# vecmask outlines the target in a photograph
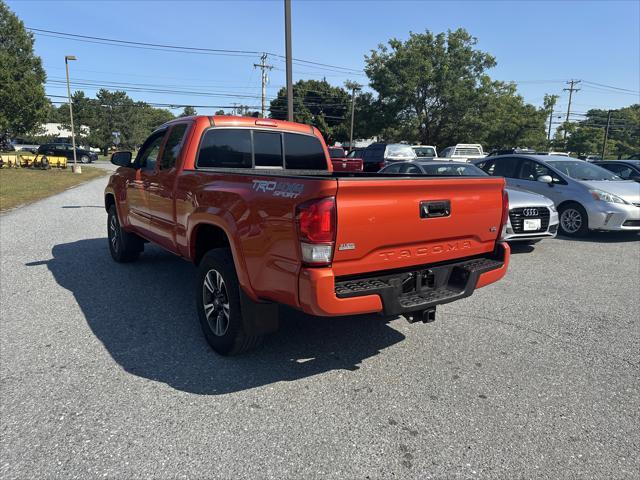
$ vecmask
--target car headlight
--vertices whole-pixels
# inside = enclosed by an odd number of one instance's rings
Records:
[[[629,204],[625,200],[613,194],[597,189],[591,189],[589,191],[594,199],[610,203],[621,204]]]

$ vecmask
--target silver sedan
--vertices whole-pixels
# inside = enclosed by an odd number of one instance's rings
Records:
[[[585,161],[567,157],[515,154],[498,156],[479,160],[473,163],[491,175],[506,177],[508,186],[541,194],[553,200],[559,212],[561,233],[571,236],[585,235],[590,230],[621,231],[640,231],[640,184],[631,180],[625,181],[609,171]]]

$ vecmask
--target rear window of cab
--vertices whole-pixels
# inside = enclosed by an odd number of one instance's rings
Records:
[[[327,170],[327,160],[321,143],[318,138],[312,135],[252,129],[212,128],[204,133],[200,146],[196,163],[197,168],[277,168],[311,170]]]

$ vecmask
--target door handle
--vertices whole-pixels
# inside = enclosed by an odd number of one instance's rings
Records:
[[[420,203],[420,218],[430,218],[445,217],[450,215],[451,210],[450,201],[448,200],[438,200],[434,201],[424,201]]]

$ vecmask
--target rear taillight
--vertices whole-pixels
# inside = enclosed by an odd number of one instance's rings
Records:
[[[302,261],[306,264],[315,266],[331,264],[336,233],[336,212],[335,197],[319,198],[301,204],[296,207],[296,220],[301,249]]]
[[[509,211],[509,202],[507,190],[503,188],[502,195],[502,214],[499,237],[501,239],[506,236],[506,230],[508,221]]]

